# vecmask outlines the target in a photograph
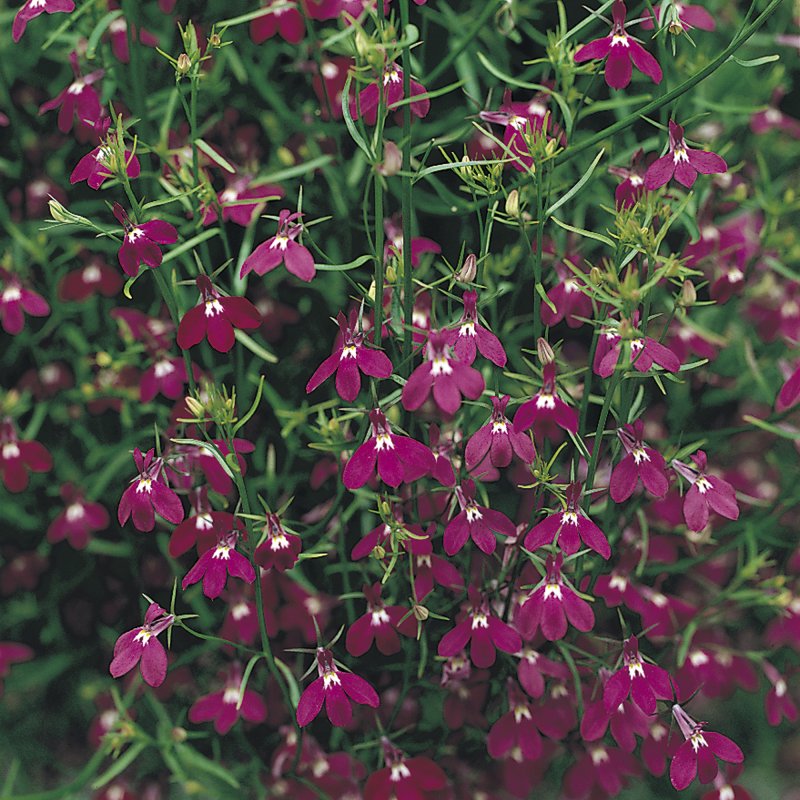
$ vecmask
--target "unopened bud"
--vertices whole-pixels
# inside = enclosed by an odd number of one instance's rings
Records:
[[[679,298],[679,304],[686,308],[692,307],[696,303],[697,299],[696,290],[694,284],[688,279],[684,281]]]
[[[205,410],[204,406],[197,398],[190,396],[185,396],[185,404],[188,411],[196,418],[201,418],[205,416]]]
[[[66,214],[66,210],[62,204],[55,199],[51,198],[48,203],[51,216],[55,221],[64,223],[70,221]]]
[[[385,275],[387,283],[392,284],[396,282],[397,278],[397,272],[395,266],[391,264],[387,266],[385,271]]]
[[[457,280],[464,283],[470,283],[475,280],[477,272],[477,259],[474,253],[471,253],[467,255],[461,268],[456,275]]]
[[[359,26],[355,36],[355,45],[357,53],[362,57],[366,57],[372,48],[369,38]]]
[[[558,148],[558,144],[557,140],[553,138],[548,138],[545,148],[545,151],[548,157],[552,157],[556,152]]]
[[[383,560],[386,555],[386,551],[384,547],[380,545],[376,545],[372,550],[370,555],[377,560]]]
[[[668,24],[668,32],[674,36],[678,36],[682,34],[684,30],[683,26],[679,20],[674,20]]]
[[[107,367],[111,366],[112,362],[112,358],[106,351],[101,351],[96,354],[95,360],[98,366],[103,367]]]
[[[402,154],[396,143],[387,140],[384,144],[383,162],[377,165],[376,169],[379,174],[389,177],[396,175],[402,167]]]
[[[618,328],[618,332],[619,336],[623,339],[629,339],[633,338],[635,328],[628,319],[622,319],[620,323]]]
[[[181,76],[186,75],[190,71],[191,67],[191,60],[186,53],[181,53],[177,60],[176,68],[176,72]]]
[[[221,47],[222,43],[220,35],[215,32],[209,36],[208,43],[211,48],[217,49]]]
[[[537,352],[540,362],[544,365],[551,364],[554,362],[555,358],[554,352],[550,344],[544,338],[540,337],[537,341]]]
[[[413,615],[418,621],[422,622],[426,621],[429,617],[430,613],[428,609],[420,604],[416,603],[412,607]]]
[[[589,279],[591,283],[596,286],[602,284],[604,279],[604,275],[601,269],[597,266],[593,266],[589,273]]]
[[[375,298],[376,290],[375,282],[373,280],[367,293],[367,297],[374,302]]]
[[[506,200],[505,207],[506,214],[511,217],[517,217],[519,214],[520,207],[518,190],[514,189],[509,194]]]
[[[187,731],[181,727],[177,726],[172,729],[171,734],[173,741],[178,742],[184,742],[187,738]]]

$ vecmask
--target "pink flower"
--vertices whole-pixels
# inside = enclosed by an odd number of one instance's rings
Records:
[[[468,478],[455,491],[461,511],[447,524],[444,533],[444,546],[446,554],[451,556],[460,551],[468,539],[472,539],[481,551],[487,554],[493,553],[496,547],[495,533],[508,537],[516,535],[516,527],[510,519],[500,512],[478,505],[475,501],[475,483]]]
[[[8,490],[15,493],[20,492],[27,488],[29,480],[29,472],[47,472],[52,469],[53,463],[52,457],[46,448],[38,442],[20,440],[15,426],[11,418],[7,417],[0,424],[0,476]]]
[[[306,30],[304,19],[295,2],[288,0],[271,0],[265,5],[264,13],[250,21],[250,37],[255,44],[260,44],[278,33],[283,39],[291,44],[297,44],[304,38]]]
[[[362,656],[376,643],[378,651],[385,655],[392,655],[400,651],[401,644],[398,632],[408,637],[415,637],[417,629],[416,621],[408,608],[400,606],[386,606],[381,599],[382,584],[377,582],[371,586],[364,585],[362,591],[367,600],[367,612],[352,623],[348,629],[346,639],[346,649],[353,656]]]
[[[708,523],[710,509],[728,519],[737,520],[739,515],[739,508],[736,500],[734,488],[725,480],[708,474],[706,470],[707,460],[705,452],[699,449],[691,458],[695,466],[691,466],[676,459],[672,460],[672,467],[692,484],[685,495],[683,507],[684,518],[689,529],[698,532],[703,530]]]
[[[513,680],[509,678],[507,686],[508,711],[497,720],[489,731],[486,740],[489,755],[495,759],[502,759],[510,756],[515,750],[525,761],[534,761],[542,755],[542,741],[536,721],[535,710]]]
[[[641,771],[636,760],[632,755],[617,748],[599,743],[588,745],[586,750],[567,771],[564,778],[564,788],[567,797],[574,798],[616,797],[625,785],[627,776],[637,776]]]
[[[54,98],[40,106],[39,115],[60,107],[58,118],[58,128],[63,133],[69,132],[73,122],[73,118],[77,113],[78,123],[84,127],[93,127],[100,118],[102,111],[99,97],[92,85],[103,77],[105,70],[97,70],[85,76],[81,75],[78,65],[77,53],[73,51],[70,55],[70,61],[76,79]]]
[[[411,411],[417,410],[428,398],[432,391],[435,403],[445,414],[454,415],[460,407],[462,394],[471,400],[477,399],[483,392],[485,385],[481,373],[451,355],[450,336],[447,331],[430,331],[425,349],[427,360],[415,369],[402,389],[402,403],[406,410]]]
[[[240,273],[240,278],[253,271],[262,276],[284,263],[288,271],[305,282],[309,282],[315,277],[316,271],[313,257],[309,250],[295,241],[303,231],[301,224],[292,224],[302,215],[298,212],[292,213],[284,208],[279,214],[278,229],[276,235],[268,239],[257,247],[243,262]]]
[[[386,236],[386,241],[384,251],[384,261],[388,262],[391,258],[396,258],[399,262],[402,258],[403,248],[403,242],[402,219],[398,213],[389,218],[384,220],[384,229]],[[441,246],[429,238],[423,237],[412,237],[411,242],[411,263],[413,268],[418,268],[421,256],[425,253],[432,253],[437,254],[441,252]]]
[[[355,451],[345,466],[342,478],[345,486],[351,490],[359,489],[374,475],[377,467],[377,473],[386,484],[394,488],[404,482],[409,484],[432,471],[435,465],[435,459],[430,449],[413,439],[393,433],[385,415],[378,409],[373,409],[370,413],[371,436]]]
[[[50,312],[50,307],[46,300],[39,294],[25,287],[17,276],[0,267],[0,278],[3,282],[3,287],[0,293],[0,322],[4,330],[11,335],[16,335],[22,332],[25,324],[25,313],[38,317],[48,316]]]
[[[75,9],[75,5],[74,0],[26,0],[22,7],[18,10],[15,16],[12,27],[12,40],[16,43],[20,40],[24,33],[28,22],[43,13],[51,14],[60,12],[69,13]]]
[[[113,207],[113,213],[124,229],[123,243],[118,253],[119,262],[124,272],[131,277],[136,277],[140,265],[143,261],[150,268],[158,267],[162,262],[163,256],[159,245],[177,242],[178,235],[177,230],[169,223],[159,220],[153,220],[137,225],[132,223],[127,214],[119,203],[115,203]]]
[[[758,112],[751,117],[750,126],[752,131],[757,135],[762,135],[774,130],[778,130],[795,139],[800,139],[800,121],[783,113],[777,106],[786,92],[781,88],[777,88],[773,93],[769,107],[763,111]]]
[[[526,639],[532,639],[539,627],[547,641],[557,641],[565,636],[568,628],[567,621],[579,631],[587,632],[593,628],[595,620],[591,606],[577,595],[573,589],[565,582],[561,570],[563,563],[563,555],[559,552],[557,556],[549,555],[546,560],[546,576],[537,586],[533,588],[518,608],[514,618],[515,624]]]
[[[340,397],[347,402],[353,402],[357,397],[361,388],[361,372],[378,379],[388,378],[392,372],[392,363],[382,351],[364,347],[365,334],[362,330],[354,331],[350,326],[341,310],[337,316],[337,320],[340,330],[340,338],[331,356],[325,359],[310,378],[306,386],[306,392],[311,393],[336,371],[336,389]]]
[[[99,257],[92,257],[84,266],[69,272],[60,281],[58,287],[58,298],[63,301],[81,302],[98,293],[106,297],[113,297],[119,294],[122,287],[122,280],[117,272]]]
[[[255,579],[255,572],[249,560],[235,549],[239,536],[239,531],[235,529],[222,535],[214,548],[205,551],[183,579],[181,586],[184,591],[188,586],[203,580],[203,594],[210,599],[216,599],[222,592],[227,581],[228,575],[239,578],[247,583],[252,583]]]
[[[228,733],[240,717],[250,722],[257,723],[263,722],[267,716],[267,708],[265,702],[257,692],[247,689],[241,695],[242,670],[237,661],[229,667],[222,690],[198,698],[189,709],[188,718],[191,723],[214,721],[214,729],[220,736]]]
[[[684,129],[670,119],[669,126],[669,152],[652,163],[645,172],[645,186],[647,190],[652,191],[665,185],[674,176],[678,183],[688,188],[693,186],[698,173],[707,174],[725,173],[728,169],[725,160],[716,154],[690,148],[686,144],[684,138]]]
[[[656,84],[660,84],[662,77],[662,71],[655,58],[650,54],[634,39],[625,32],[626,7],[622,0],[615,0],[612,9],[613,25],[609,36],[595,40],[577,50],[574,57],[575,62],[579,63],[590,60],[607,58],[604,76],[608,86],[615,89],[623,89],[629,85],[632,74],[632,61],[637,69],[649,77]]]
[[[669,484],[666,471],[666,464],[661,454],[643,442],[644,422],[639,418],[632,425],[628,424],[616,431],[626,452],[626,454],[612,472],[609,489],[612,500],[616,503],[624,502],[632,495],[640,479],[648,492],[657,497],[665,497]]]
[[[640,147],[632,156],[629,167],[623,167],[613,166],[608,169],[609,173],[624,179],[615,189],[615,201],[617,209],[628,209],[633,207],[644,194],[644,180],[645,170],[643,160],[643,151]]]
[[[212,510],[208,500],[208,491],[205,486],[192,491],[190,498],[191,504],[195,513],[183,521],[174,528],[170,537],[168,549],[170,556],[177,558],[189,551],[192,547],[196,547],[199,555],[214,547],[219,539],[231,531],[236,530],[241,534],[245,533],[242,521],[229,512]]]
[[[800,399],[800,363],[797,367],[786,380],[779,391],[776,401],[775,406],[778,412],[786,410],[795,405]]]
[[[508,467],[514,454],[526,464],[532,463],[536,455],[535,448],[529,436],[517,430],[516,424],[509,421],[504,415],[510,396],[491,397],[493,408],[490,421],[473,434],[467,444],[465,451],[466,468],[472,473],[487,457],[494,468]]]
[[[167,669],[167,654],[157,636],[173,624],[174,616],[168,613],[156,603],[151,603],[146,612],[143,625],[121,635],[115,644],[113,658],[109,668],[112,677],[117,678],[127,673],[139,663],[142,676],[146,683],[152,687],[158,687],[165,681]]]
[[[541,697],[545,690],[545,675],[558,678],[565,682],[570,675],[566,664],[556,662],[541,654],[526,644],[516,656],[520,659],[517,669],[517,679],[525,691],[533,698]]]
[[[207,337],[210,345],[219,352],[226,353],[232,349],[235,341],[234,328],[246,330],[258,328],[262,321],[260,313],[250,301],[243,297],[222,296],[207,276],[201,275],[196,278],[197,287],[200,291],[200,303],[185,313],[178,328],[177,339],[178,346],[182,349],[189,349]]]
[[[534,426],[543,423],[552,427],[553,422],[567,432],[577,433],[578,423],[578,415],[576,410],[568,406],[557,394],[556,379],[556,366],[554,362],[544,364],[543,371],[543,382],[542,389],[518,408],[514,418],[515,428],[520,431],[525,431]]]
[[[105,507],[97,503],[86,502],[81,492],[72,483],[65,483],[60,490],[60,495],[66,507],[53,521],[47,529],[47,540],[52,543],[67,539],[72,547],[76,549],[83,549],[88,545],[91,534],[104,530],[108,527],[110,519]]]
[[[573,481],[566,490],[567,505],[565,510],[548,516],[527,532],[524,541],[524,547],[531,552],[546,544],[557,544],[565,554],[570,555],[578,551],[581,541],[605,559],[610,557],[611,550],[606,537],[597,525],[592,522],[580,506],[581,492],[581,484]]]
[[[285,193],[281,186],[269,184],[251,185],[249,176],[239,176],[229,183],[227,187],[217,195],[217,204],[221,207],[222,221],[230,221],[243,227],[247,226],[254,221],[258,208],[270,200],[282,198]],[[205,206],[202,221],[202,225],[210,225],[218,219],[218,212],[215,204],[211,203]]]
[[[623,642],[624,665],[605,684],[603,698],[606,711],[611,712],[630,695],[638,707],[647,715],[655,714],[657,707],[656,699],[672,700],[673,694],[669,673],[659,666],[643,662],[639,655],[637,636],[631,636]]]
[[[176,400],[184,395],[184,388],[188,380],[185,362],[182,357],[171,357],[164,352],[156,354],[154,361],[143,373],[139,382],[141,403],[149,403],[160,393],[169,399]],[[200,379],[200,371],[193,363],[192,367],[195,381]]]
[[[118,510],[118,521],[121,526],[132,516],[134,527],[141,532],[151,531],[155,524],[155,512],[172,524],[179,524],[184,518],[183,507],[179,498],[167,485],[163,475],[164,462],[163,458],[154,459],[154,452],[152,448],[143,456],[138,447],[132,453],[139,473],[138,477],[133,479],[121,498]]]
[[[670,769],[670,777],[673,787],[679,791],[686,789],[698,775],[701,783],[709,783],[715,779],[719,770],[715,757],[730,763],[738,764],[743,762],[744,756],[740,748],[726,736],[713,732],[706,732],[702,729],[707,723],[694,721],[677,703],[672,706],[672,712],[685,739],[673,757]]]
[[[478,294],[473,290],[466,290],[463,295],[464,310],[457,329],[451,330],[451,340],[455,353],[463,364],[470,365],[474,362],[477,350],[486,358],[502,369],[506,364],[507,358],[504,349],[498,338],[478,321],[477,304]]]
[[[685,5],[681,3],[675,2],[667,5],[667,14],[664,23],[674,35],[681,33],[694,28],[707,31],[713,31],[716,27],[714,18],[706,9],[698,5]],[[644,18],[641,24],[642,29],[649,30],[654,29],[654,22],[648,8],[644,10]],[[655,7],[656,18],[661,22],[661,13],[664,6],[660,4]]]
[[[2,697],[3,691],[2,679],[8,675],[10,670],[10,664],[31,660],[34,656],[34,652],[26,645],[10,642],[0,641],[0,698]]]
[[[765,707],[766,719],[771,726],[778,726],[784,717],[790,722],[796,722],[799,715],[798,709],[789,691],[786,678],[782,676],[774,666],[767,661],[763,661],[762,666],[771,684],[770,688],[765,698]]]
[[[106,138],[106,141],[82,157],[70,175],[70,183],[74,184],[85,180],[90,188],[98,190],[106,180],[117,176],[123,165],[116,163],[115,147],[116,132]],[[136,179],[140,174],[140,162],[133,152],[126,149],[124,153],[124,164],[125,172],[130,179]],[[102,135],[107,135],[110,125],[110,121],[107,117],[102,124]]]
[[[391,63],[384,71],[380,79],[370,84],[359,93],[358,98],[350,98],[350,114],[355,119],[362,118],[367,125],[376,125],[377,114],[379,103],[379,83],[382,84],[382,92],[386,110],[391,111],[395,109],[397,104],[404,99],[403,88],[403,73],[396,63]],[[410,103],[411,114],[419,118],[424,118],[430,110],[430,101],[426,96]],[[412,97],[426,94],[427,90],[419,83],[411,78],[409,85]]]
[[[402,798],[406,800],[435,800],[447,786],[447,778],[441,768],[430,758],[423,756],[410,758],[393,746],[386,737],[381,737],[385,766],[370,775],[364,788],[364,800],[386,800],[391,797]]]
[[[574,274],[561,263],[556,263],[555,269],[560,281],[547,292],[548,303],[542,301],[540,311],[542,320],[545,325],[553,326],[564,320],[569,328],[579,328],[584,324],[584,320],[592,318],[592,303],[590,298],[584,291],[586,284],[582,279]],[[554,311],[550,304],[555,307]]]
[[[304,727],[316,718],[325,704],[327,715],[332,725],[339,727],[347,726],[352,718],[351,701],[375,708],[379,706],[379,698],[373,687],[362,678],[352,673],[341,671],[337,668],[331,651],[319,646],[316,653],[318,676],[304,691],[297,706],[296,717],[299,726]]]
[[[299,535],[285,529],[279,516],[275,513],[270,512],[266,514],[265,523],[262,532],[265,537],[256,550],[254,556],[256,562],[262,570],[267,571],[273,569],[281,573],[293,568],[297,562],[302,549],[302,541]]]
[[[654,339],[644,336],[638,336],[630,340],[630,365],[639,372],[648,372],[655,364],[672,373],[679,371],[681,366],[680,359],[667,347]],[[611,377],[619,361],[622,339],[612,328],[601,331],[593,362],[593,369],[596,374],[604,378]],[[631,323],[634,327],[638,325],[638,311],[632,317]]]
[[[474,588],[468,587],[468,602],[462,607],[457,624],[440,640],[437,651],[439,656],[451,658],[470,645],[470,656],[473,664],[479,668],[487,668],[492,666],[496,659],[496,648],[508,653],[518,652],[522,646],[522,640],[517,632],[493,613],[487,598]]]

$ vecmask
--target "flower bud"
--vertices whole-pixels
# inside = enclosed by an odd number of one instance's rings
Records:
[[[112,362],[112,358],[107,352],[103,351],[99,351],[95,356],[95,360],[98,366],[103,367],[107,367],[111,366]]]
[[[185,396],[185,404],[189,412],[196,418],[203,418],[205,415],[205,409],[203,404],[197,399],[191,396]]]
[[[470,253],[466,257],[460,269],[456,275],[457,280],[464,283],[470,283],[475,280],[477,272],[477,259],[474,253]]]
[[[412,608],[413,615],[418,621],[422,622],[426,621],[429,617],[430,613],[428,609],[419,603],[415,603]]]
[[[692,307],[696,303],[697,299],[696,290],[694,284],[688,279],[684,281],[678,301],[678,304],[686,308]]]
[[[514,189],[508,194],[505,205],[506,214],[511,217],[517,217],[520,211],[519,194],[518,190]]]
[[[171,734],[171,738],[176,742],[184,742],[187,738],[187,731],[181,727],[177,726],[172,729]]]
[[[540,337],[537,341],[537,352],[540,362],[544,365],[551,364],[554,362],[555,358],[554,352],[550,344],[544,338]]]
[[[392,284],[396,282],[397,278],[397,272],[395,267],[392,263],[386,267],[385,275],[387,283]]]
[[[396,175],[402,167],[402,153],[396,144],[391,141],[386,141],[384,145],[383,162],[377,165],[376,169],[379,174],[389,177]]]
[[[602,284],[604,279],[604,275],[601,269],[597,266],[593,266],[589,273],[589,279],[592,285],[598,286]]]
[[[221,38],[219,34],[214,31],[209,37],[208,44],[211,48],[218,49],[222,46],[222,42]]]
[[[191,67],[191,60],[186,53],[181,53],[177,60],[176,67],[176,71],[179,76],[184,76],[190,71]]]
[[[370,554],[372,558],[374,558],[377,560],[383,560],[386,555],[386,551],[384,547],[380,545],[376,545],[372,550]]]

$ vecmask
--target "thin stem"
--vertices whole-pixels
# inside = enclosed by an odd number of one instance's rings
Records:
[[[406,103],[403,107],[402,114],[403,125],[401,195],[402,232],[403,306],[405,319],[402,362],[403,377],[407,378],[411,369],[413,299],[412,266],[411,260],[412,252],[411,222],[412,210],[411,145],[411,119],[410,104]],[[402,51],[403,85],[403,98],[410,98],[410,48],[406,44]],[[400,10],[401,24],[401,34],[404,38],[409,22],[409,9],[408,0],[401,0]]]

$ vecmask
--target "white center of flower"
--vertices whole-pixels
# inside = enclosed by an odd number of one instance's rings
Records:
[[[628,48],[629,46],[628,36],[624,33],[619,34],[612,35],[612,46],[622,46]]]
[[[472,523],[478,520],[482,519],[483,516],[481,512],[478,507],[472,504],[465,509],[466,513],[467,522]]]
[[[150,639],[153,635],[152,632],[142,628],[136,635],[134,638],[134,642],[142,643],[141,644],[143,648],[147,645]]]
[[[555,408],[555,395],[541,392],[536,397],[536,405],[537,409],[547,409],[551,410]]]
[[[230,556],[231,546],[224,544],[218,544],[212,556],[213,559],[229,560]]]
[[[433,359],[432,364],[431,373],[434,378],[442,375],[452,375],[453,369],[448,359],[442,355]]]
[[[116,18],[109,26],[109,31],[112,33],[120,33],[126,31],[127,27],[126,19],[122,18]]]
[[[779,679],[775,684],[775,692],[777,697],[780,698],[784,696],[787,691],[787,685],[784,679]]]
[[[21,289],[17,286],[12,285],[4,290],[2,294],[2,303],[18,302],[21,298]]]
[[[546,600],[553,598],[559,601],[562,601],[562,594],[561,585],[557,583],[547,583],[545,586],[543,599]]]
[[[662,608],[668,604],[668,600],[666,596],[659,592],[653,592],[653,593],[650,599],[657,608]]]
[[[638,447],[633,450],[632,453],[634,460],[635,465],[638,465],[644,461],[650,462],[650,457],[644,448]]]
[[[44,384],[55,384],[58,380],[60,376],[59,368],[53,364],[48,364],[39,371],[39,377]]]
[[[350,358],[355,359],[357,355],[357,349],[354,345],[350,345],[343,348],[340,357],[340,361]]]
[[[474,630],[478,628],[488,628],[488,620],[486,614],[481,612],[477,612],[472,615],[471,629]]]
[[[522,719],[531,719],[531,714],[530,709],[526,706],[528,705],[520,704],[515,706],[513,710],[514,714],[515,721],[518,725]]]
[[[127,240],[132,243],[143,237],[144,235],[143,231],[139,227],[134,227],[126,236]]]
[[[206,317],[214,317],[223,313],[223,308],[218,298],[206,299],[204,312]]]
[[[162,378],[174,372],[176,368],[169,360],[162,360],[155,363],[154,368],[155,378]]]
[[[737,283],[742,281],[744,277],[744,273],[737,267],[733,267],[728,270],[727,274],[727,278],[730,283]]]
[[[391,450],[394,449],[394,445],[391,439],[391,435],[386,433],[380,433],[375,438],[375,446],[377,451]]]
[[[289,242],[289,238],[285,236],[276,235],[270,245],[270,249],[279,249],[285,251]]]
[[[396,84],[401,82],[400,75],[396,69],[392,69],[384,73],[383,82],[385,87],[390,83],[394,83]]]
[[[90,284],[98,283],[101,279],[102,275],[100,269],[95,265],[88,265],[82,272],[82,278],[85,283]]]
[[[390,780],[393,782],[398,782],[407,778],[410,777],[411,773],[409,769],[403,761],[392,763],[390,775]]]
[[[74,522],[83,518],[86,515],[82,503],[76,502],[66,508],[66,520],[69,522]]]
[[[616,589],[619,591],[624,592],[627,588],[628,582],[626,577],[622,575],[618,574],[613,574],[609,582],[609,588]]]
[[[227,704],[231,704],[235,705],[239,699],[239,687],[234,686],[230,686],[225,688],[223,695],[223,703]]]
[[[152,490],[152,479],[149,477],[144,477],[139,479],[136,489],[136,493],[139,494],[143,493],[150,494]]]
[[[598,765],[607,762],[609,759],[609,757],[606,749],[602,747],[595,747],[591,749],[591,755],[592,761],[594,765]]]
[[[99,720],[101,727],[106,730],[110,730],[115,725],[119,718],[119,713],[114,709],[109,709],[101,713]]]
[[[390,624],[391,621],[387,611],[383,608],[379,608],[371,611],[371,627],[379,627],[383,625]]]
[[[219,198],[222,203],[228,203],[236,201],[239,197],[239,193],[233,188],[228,188],[220,193],[220,198]]]
[[[656,724],[651,727],[650,732],[650,738],[657,742],[663,739],[668,733],[668,729],[664,726],[660,724]]]
[[[213,526],[213,519],[210,513],[206,512],[205,513],[201,513],[195,516],[194,521],[196,530],[201,531],[205,531],[211,529]]]
[[[696,480],[695,485],[701,494],[706,494],[710,488],[712,490],[712,486],[706,477],[701,476]]]
[[[239,621],[244,618],[250,616],[251,612],[247,603],[243,601],[231,606],[231,616],[235,621]]]
[[[643,185],[644,181],[643,177],[638,175],[631,175],[629,179],[632,186],[637,187]]]
[[[562,525],[567,524],[573,526],[578,526],[578,516],[576,512],[562,512]]]
[[[83,79],[78,79],[71,84],[68,89],[68,94],[74,94],[72,95],[80,94],[84,89],[86,85]]]
[[[277,551],[289,548],[289,541],[287,536],[281,532],[277,534],[273,534],[270,538],[270,547],[272,551]]]
[[[338,674],[335,670],[324,671],[323,677],[323,689],[327,691],[333,684],[337,686],[341,684],[341,681]]]
[[[692,666],[696,667],[704,665],[708,663],[709,659],[708,655],[704,652],[700,650],[696,650],[691,652],[688,657],[690,662]]]
[[[690,739],[694,751],[696,754],[701,747],[709,747],[704,737],[701,732],[697,732],[692,735]]]
[[[416,564],[417,568],[431,568],[431,555],[417,555],[416,558]]]
[[[339,73],[339,69],[335,63],[331,62],[324,62],[321,68],[321,72],[324,78],[328,80],[331,80],[337,77]]]
[[[506,419],[500,419],[492,422],[492,427],[491,432],[494,436],[494,434],[507,434],[508,431]]]
[[[14,442],[8,442],[3,445],[2,450],[2,458],[5,460],[11,459],[18,458],[20,454],[19,446]]]
[[[100,146],[97,150],[97,152],[95,156],[95,160],[99,163],[108,163],[112,155],[112,152],[110,148]]]
[[[638,677],[643,679],[645,676],[643,666],[641,662],[637,659],[638,660],[632,660],[628,665],[628,669],[630,678],[633,679]]]
[[[673,160],[676,165],[680,162],[688,162],[689,160],[687,152],[685,147],[679,144],[675,149],[673,153]]]
[[[126,790],[122,786],[116,785],[106,790],[105,797],[106,795],[107,800],[123,800],[125,795]]]
[[[783,116],[781,112],[774,108],[769,108],[765,113],[765,118],[769,123],[776,124],[781,122]]]
[[[719,789],[719,800],[735,800],[735,791],[728,783]]]
[[[476,337],[475,327],[475,323],[471,321],[468,321],[463,323],[460,327],[459,332],[459,336],[464,337]]]
[[[516,115],[512,115],[509,119],[508,123],[514,130],[519,131],[524,130],[528,122],[528,120],[524,117]]]
[[[797,317],[800,313],[800,306],[797,302],[793,300],[789,300],[781,305],[781,315],[784,317]]]

